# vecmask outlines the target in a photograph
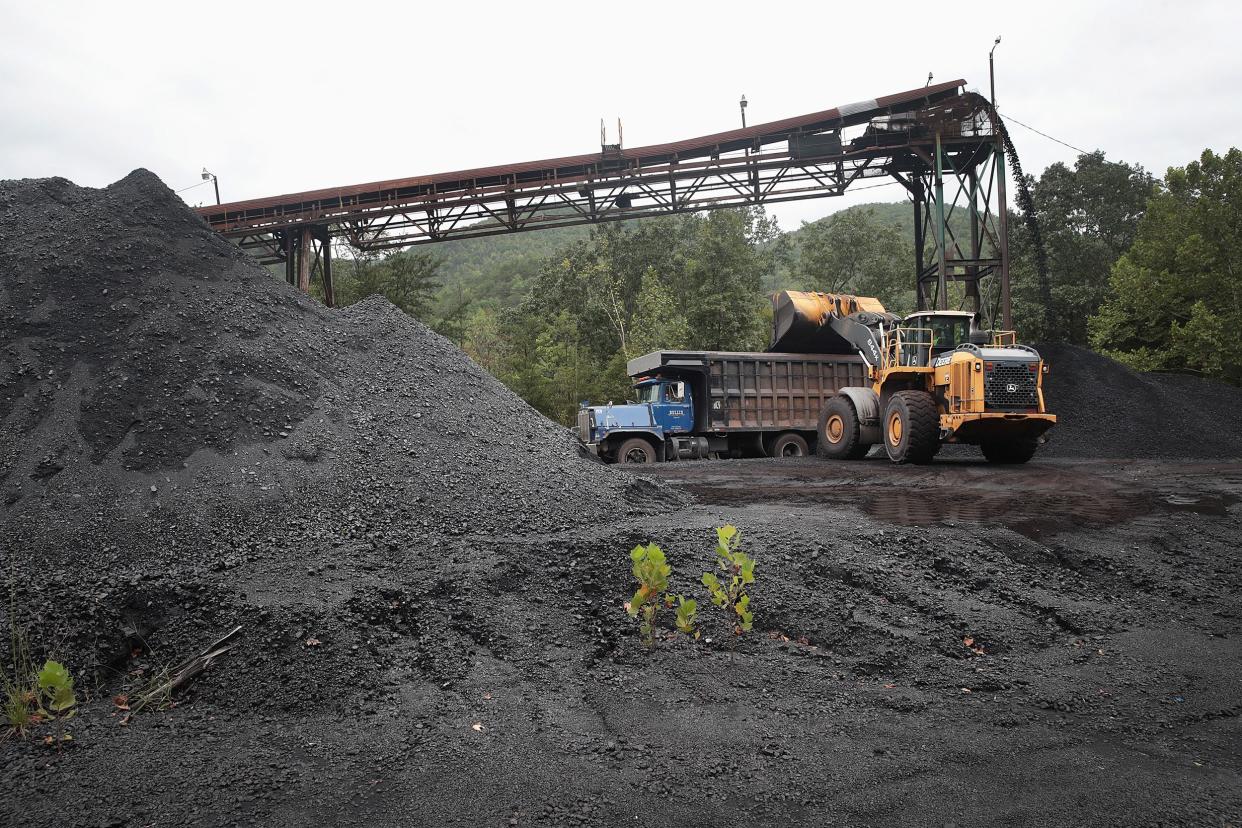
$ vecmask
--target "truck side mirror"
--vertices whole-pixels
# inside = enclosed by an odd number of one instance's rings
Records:
[[[672,393],[677,400],[682,401],[685,399],[685,383],[680,381],[672,384]]]

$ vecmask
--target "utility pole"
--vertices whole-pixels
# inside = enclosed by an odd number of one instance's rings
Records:
[[[740,99],[739,104],[741,117],[742,127],[746,129],[746,108],[748,104],[745,95],[743,94]]]
[[[995,89],[994,63],[993,56],[995,49],[1001,42],[1001,36],[996,36],[993,46],[989,53],[990,96],[991,103],[994,109],[996,104]]]
[[[218,178],[204,167],[201,174],[202,181],[211,180],[213,184],[217,206],[221,204],[218,182]]]

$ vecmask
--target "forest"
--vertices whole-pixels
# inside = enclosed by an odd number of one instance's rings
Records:
[[[856,205],[784,233],[760,207],[447,242],[381,257],[347,249],[338,270],[337,300],[345,305],[377,293],[457,343],[479,363],[546,415],[568,425],[582,401],[624,400],[629,390],[626,361],[656,349],[753,350],[767,345],[771,292],[789,287],[875,296],[896,313],[913,310],[913,217],[908,202]],[[1242,154],[1236,147],[1220,155],[1210,151],[1158,178],[1136,164],[1109,160],[1099,150],[1027,178],[1047,264],[1041,277],[1027,215],[1010,214],[1014,323],[1023,342],[1064,342],[1092,348],[1139,370],[1184,372],[1242,385],[1242,344],[1234,334],[1242,325]]]

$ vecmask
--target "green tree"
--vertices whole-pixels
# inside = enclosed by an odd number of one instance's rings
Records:
[[[428,251],[404,251],[384,258],[380,266],[380,291],[396,306],[411,316],[425,320],[429,319],[435,293],[439,286],[439,269],[442,261]]]
[[[914,301],[912,244],[895,223],[883,221],[872,207],[859,207],[841,211],[816,222],[804,224],[801,234],[797,273],[802,284],[808,288],[833,293],[847,293],[878,298],[889,311],[899,313],[912,310]]]
[[[1232,148],[1222,156],[1205,149],[1199,160],[1168,171],[1163,190],[1151,198],[1130,249],[1111,268],[1110,295],[1089,323],[1092,346],[1140,370],[1188,370],[1242,385],[1242,342],[1236,334],[1242,327],[1242,151]]]
[[[1088,344],[1087,319],[1096,312],[1108,295],[1110,267],[1131,246],[1147,202],[1156,190],[1156,180],[1140,166],[1106,160],[1103,151],[1080,155],[1072,169],[1059,162],[1048,167],[1037,181],[1028,178],[1047,257],[1051,305],[1045,309],[1035,276],[1034,253],[1025,224],[1016,218],[1010,220],[1013,257],[1012,276],[1015,323],[1026,338]]]
[[[482,367],[495,376],[502,376],[509,359],[509,344],[504,336],[499,315],[493,308],[481,307],[472,310],[465,320],[462,333],[462,349]]]
[[[686,318],[671,290],[659,277],[653,268],[648,268],[642,279],[640,290],[636,298],[632,324],[630,330],[630,357],[646,354],[653,351],[684,348],[690,340],[690,332]]]
[[[775,265],[772,255],[763,249],[764,244],[771,241],[777,231],[774,223],[759,210],[728,210],[690,218],[692,232],[680,298],[690,330],[689,346],[709,350],[749,350],[761,347],[766,335],[762,322],[762,282]]]

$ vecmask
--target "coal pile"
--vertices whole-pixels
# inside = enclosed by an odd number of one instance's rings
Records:
[[[1046,344],[1036,346],[1052,370],[1045,382],[1045,399],[1049,410],[1058,415],[1058,424],[1049,434],[1049,442],[1040,451],[1041,456],[1091,458],[1242,458],[1242,389],[1194,377],[1180,375],[1136,372],[1109,358],[1083,348],[1064,344]]]
[[[16,615],[35,651],[67,662],[81,700],[62,751],[31,737],[0,737],[0,825],[54,826],[395,824],[562,826],[670,823],[1115,825],[1224,823],[1239,811],[1236,728],[1239,591],[1236,562],[1241,478],[1222,464],[1052,463],[1000,468],[977,462],[898,469],[887,462],[829,463],[813,458],[660,464],[637,476],[581,457],[569,433],[541,417],[442,338],[378,298],[332,312],[271,277],[209,231],[150,173],[139,172],[101,191],[53,180],[0,183],[0,567],[14,600],[0,602],[0,627]],[[1050,350],[1066,444],[1090,451],[1091,412],[1112,382],[1132,404],[1170,399],[1189,381],[1118,377],[1098,356]],[[702,640],[675,635],[666,610],[658,647],[646,649],[622,603],[634,592],[627,549],[651,540],[669,552],[672,589],[700,597]],[[698,579],[715,564],[714,529],[728,521],[741,527],[757,565],[754,632],[735,637],[729,611],[712,612]],[[233,649],[170,699],[126,718],[123,710],[153,677],[238,627]],[[906,508],[916,496],[922,504],[979,502],[957,511]],[[1045,520],[1005,514],[1003,493]],[[864,491],[892,508],[858,509]]]
[[[294,659],[307,640],[411,600],[410,589],[464,590],[451,563],[469,558],[465,538],[502,539],[512,533],[552,533],[614,516],[647,513],[670,502],[666,489],[583,458],[569,432],[541,416],[442,337],[378,297],[334,312],[279,281],[210,230],[151,173],[140,170],[100,191],[56,179],[0,183],[0,484],[6,573],[14,578],[22,621],[56,629],[72,668],[114,691],[132,669],[131,656],[157,644],[169,653],[183,652],[239,623],[274,645],[302,674],[279,676],[255,670],[253,690],[276,702],[311,699],[335,681],[355,687],[369,667]],[[453,642],[441,641],[436,658],[453,658]]]

